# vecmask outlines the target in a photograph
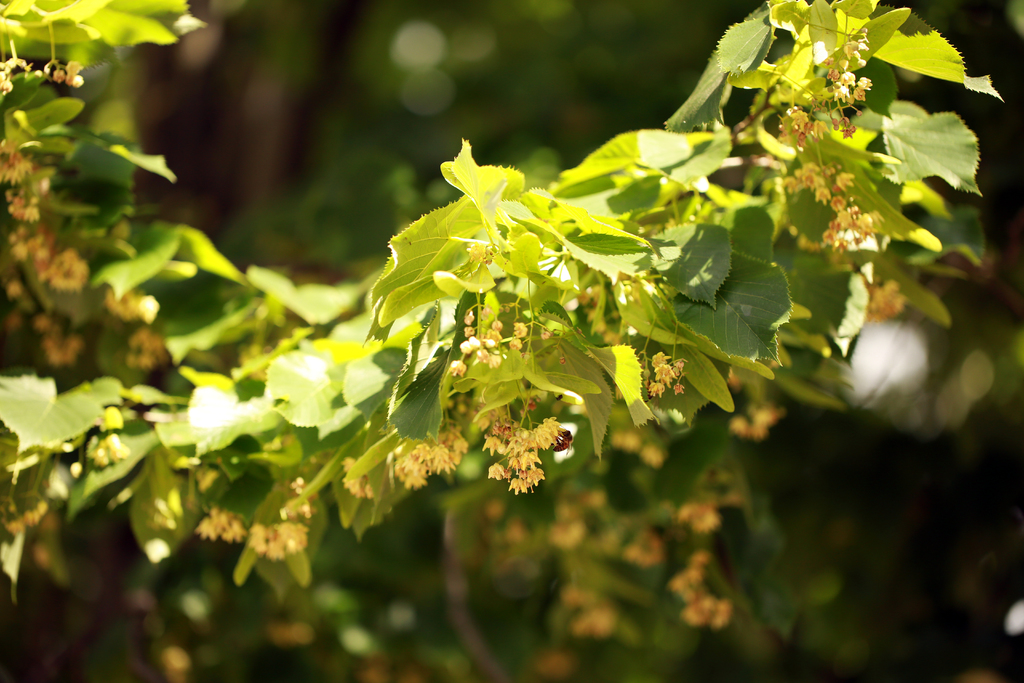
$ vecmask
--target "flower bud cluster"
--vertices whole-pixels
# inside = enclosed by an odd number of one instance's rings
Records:
[[[54,367],[63,367],[73,365],[84,348],[85,342],[81,335],[75,334],[65,334],[58,323],[45,314],[38,314],[33,319],[33,329],[42,335],[40,345],[44,352],[48,364]]]
[[[635,540],[623,549],[623,559],[643,568],[649,568],[665,562],[665,545],[662,537],[651,528],[647,528],[641,532]]]
[[[691,502],[682,505],[675,515],[675,521],[680,524],[687,524],[695,533],[704,534],[716,531],[721,525],[721,517],[716,506],[710,503]]]
[[[9,504],[4,516],[4,527],[10,534],[15,535],[29,528],[37,526],[49,509],[48,504],[45,500],[41,500],[32,508],[20,513],[19,512],[12,499]],[[8,516],[9,513],[14,516]]]
[[[253,524],[249,531],[249,546],[260,556],[273,561],[283,560],[288,555],[296,554],[303,551],[308,546],[308,528],[305,524],[290,522],[284,522],[272,525]]]
[[[891,280],[880,285],[876,284],[867,284],[869,295],[869,300],[865,313],[865,322],[883,322],[899,315],[904,310],[907,300],[905,296],[901,294],[898,282]]]
[[[729,423],[729,429],[732,434],[744,439],[759,442],[767,438],[770,428],[776,424],[785,414],[785,410],[771,403],[764,403],[748,408],[749,418],[745,416],[734,416]]]
[[[651,359],[653,379],[649,378],[647,382],[647,390],[649,398],[659,398],[664,394],[666,387],[671,385],[675,394],[684,393],[684,387],[678,380],[684,376],[685,361],[681,359],[674,361],[660,351]]]
[[[394,470],[395,474],[407,489],[416,490],[426,485],[428,476],[432,474],[452,472],[461,462],[462,458],[468,450],[468,443],[457,426],[452,426],[440,433],[436,442],[432,439],[418,444],[397,462]]]
[[[491,432],[485,439],[484,450],[503,456],[507,464],[495,463],[489,469],[487,477],[498,480],[506,480],[510,482],[509,490],[518,494],[532,491],[535,486],[545,478],[538,455],[538,451],[551,449],[555,444],[561,431],[561,426],[556,418],[550,416],[534,429],[517,428],[507,421],[499,421],[492,424]]]
[[[676,574],[668,583],[669,590],[677,594],[688,603],[681,615],[682,619],[691,626],[698,627],[707,626],[716,630],[724,628],[731,620],[733,605],[728,599],[711,596],[705,584],[706,569],[712,558],[706,550],[699,550],[692,554],[685,569]]]
[[[783,180],[783,184],[788,193],[793,194],[803,189],[812,192],[816,201],[830,207],[836,214],[823,236],[823,242],[840,251],[859,246],[875,234],[877,228],[883,221],[882,217],[877,211],[865,212],[853,202],[848,191],[855,181],[855,174],[847,172],[841,172],[836,164],[826,164],[821,166],[808,161]]]
[[[141,320],[147,324],[153,323],[159,311],[160,306],[155,297],[148,295],[143,295],[134,290],[126,293],[119,300],[115,297],[112,289],[108,289],[104,302],[107,309],[118,318],[124,321]]]
[[[195,533],[204,539],[214,541],[220,539],[230,543],[237,543],[243,541],[247,535],[247,531],[240,516],[236,514],[223,510],[218,507],[213,507],[208,514],[198,525]]]
[[[127,458],[131,455],[131,449],[122,442],[117,434],[110,434],[99,442],[94,451],[89,455],[96,467],[102,468],[112,463],[118,462]]]
[[[374,496],[374,492],[369,480],[369,475],[364,475],[355,480],[343,479],[343,486],[356,498],[373,500]],[[349,457],[343,461],[344,472],[348,473],[355,464],[357,462],[355,458]]]

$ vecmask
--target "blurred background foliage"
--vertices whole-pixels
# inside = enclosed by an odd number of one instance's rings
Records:
[[[462,519],[472,611],[497,660],[516,680],[697,681],[948,681],[979,683],[1024,680],[1024,623],[1010,608],[1024,597],[1024,272],[1020,259],[1024,206],[1021,156],[1024,44],[1024,1],[937,0],[908,3],[962,51],[971,75],[990,73],[1006,104],[947,83],[900,78],[901,96],[934,111],[956,110],[981,139],[980,197],[949,197],[976,206],[991,250],[967,280],[932,279],[954,314],[950,332],[913,319],[866,329],[855,364],[856,408],[845,415],[794,406],[764,444],[729,443],[725,458],[742,466],[765,514],[748,565],[757,568],[773,555],[781,599],[776,621],[793,627],[774,631],[742,615],[720,634],[646,620],[643,614],[678,610],[655,603],[637,612],[635,641],[574,641],[574,650],[546,639],[558,576],[553,567],[506,552],[487,567],[475,519]],[[691,90],[723,30],[753,9],[751,2],[683,2],[667,0],[390,0],[199,0],[192,11],[209,25],[172,47],[142,47],[90,72],[83,91],[92,125],[139,142],[147,153],[164,153],[179,182],[139,175],[139,195],[153,216],[189,223],[207,232],[237,265],[286,266],[298,280],[332,281],[369,275],[382,264],[388,238],[412,219],[455,196],[437,169],[469,138],[479,162],[517,166],[538,186],[620,131],[660,127]],[[313,587],[279,594],[259,580],[236,589],[229,579],[238,549],[193,541],[161,565],[150,566],[136,546],[125,519],[96,506],[70,527],[44,529],[23,568],[17,606],[0,590],[0,681],[377,681],[483,680],[449,624],[442,567],[445,483],[436,482],[398,506],[391,523],[369,530],[361,542],[334,523],[315,561]],[[552,517],[543,491],[511,504],[526,522]],[[610,464],[636,457],[618,453],[593,467],[590,476],[607,476]],[[735,92],[725,120],[735,122],[747,103]],[[713,407],[700,420],[725,422]]]

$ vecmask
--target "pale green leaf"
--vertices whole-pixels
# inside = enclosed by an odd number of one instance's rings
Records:
[[[1002,97],[994,87],[991,81],[991,77],[987,75],[976,77],[965,77],[963,82],[965,87],[969,90],[990,95],[1002,101]]]
[[[464,292],[483,293],[494,288],[495,283],[486,266],[482,264],[471,273],[466,274],[465,279],[451,272],[440,270],[433,272],[433,278],[434,284],[447,295],[460,298]]]
[[[648,253],[646,248],[634,239],[615,235],[599,234],[592,233],[566,236],[569,241],[589,253],[603,255],[629,255],[641,253]],[[535,239],[537,238],[530,233],[528,234]],[[519,242],[517,242],[517,250],[519,247]]]
[[[255,303],[248,300],[235,300],[226,305],[224,313],[212,320],[203,320],[194,327],[186,330],[177,328],[170,329],[165,339],[165,344],[175,363],[180,363],[191,349],[206,350],[214,347],[226,333],[242,323],[252,312],[255,308]]]
[[[980,157],[977,137],[955,113],[947,112],[923,117],[915,117],[894,113],[883,120],[884,137],[887,151],[903,163],[892,168],[891,172],[899,184],[932,176],[939,176],[953,187],[980,194],[975,181],[975,177]]]
[[[12,0],[3,11],[1,15],[5,17],[12,16],[17,16],[22,15],[30,11],[35,1],[36,0]]]
[[[42,13],[42,20],[44,24],[48,24],[61,20],[66,20],[74,22],[81,22],[95,14],[98,11],[111,2],[111,0],[76,0],[69,3],[63,7],[52,12]]]
[[[99,268],[93,275],[91,280],[93,285],[106,283],[111,285],[115,297],[119,299],[127,292],[138,285],[147,281],[162,271],[165,265],[173,258],[179,247],[180,236],[177,230],[167,227],[153,226],[138,233],[132,243],[138,254],[133,258],[111,262]]]
[[[133,151],[123,145],[116,144],[109,147],[109,151],[122,157],[133,163],[137,167],[163,177],[173,183],[177,181],[176,175],[168,168],[164,156],[160,155],[148,155]]]
[[[150,17],[113,10],[108,7],[99,10],[84,22],[98,31],[103,41],[111,46],[132,46],[143,43],[166,45],[176,43],[179,37],[162,22]]]
[[[873,52],[874,56],[896,66],[932,77],[964,84],[965,72],[962,56],[948,41],[916,15],[911,14],[885,44]]]
[[[634,351],[631,347],[623,345],[588,349],[589,354],[608,374],[613,380],[623,397],[635,425],[640,426],[655,417],[643,399],[641,368]]]
[[[731,151],[731,139],[728,129],[723,128],[713,133],[692,133],[687,135],[655,130],[645,130],[637,132],[637,141],[639,152],[639,162],[669,175],[673,180],[685,184],[706,176],[718,170]]]
[[[697,333],[707,338],[725,353],[753,360],[764,358],[777,360],[776,333],[779,327],[789,320],[791,305],[786,278],[780,267],[763,263],[740,254],[733,254],[732,268],[728,278],[718,291],[716,308],[681,297],[676,298],[674,307],[677,319]]]
[[[465,198],[423,216],[389,242],[393,256],[384,272],[373,288],[371,298],[377,313],[377,325],[383,328],[420,305],[444,296],[444,292],[433,283],[434,271],[450,271],[456,266],[468,260],[466,244],[450,238],[471,238],[483,227],[480,213],[469,200]]]
[[[406,353],[400,349],[388,348],[363,358],[352,361],[346,365],[343,394],[346,403],[359,409],[365,417],[369,418],[390,396],[399,375],[406,361]]]
[[[811,8],[808,26],[810,38],[812,42],[814,64],[822,64],[835,51],[838,44],[838,22],[835,13],[826,0],[814,0]]]
[[[380,439],[373,444],[363,453],[359,457],[345,475],[345,480],[354,481],[367,474],[385,460],[398,444],[401,438],[396,434],[391,434]]]
[[[883,8],[876,9],[874,18],[864,24],[862,28],[867,30],[866,38],[869,46],[868,50],[860,52],[862,60],[869,60],[880,48],[886,44],[907,21],[911,14],[910,8],[901,8],[884,11],[890,8]],[[850,28],[854,28],[859,22],[853,19]]]
[[[273,408],[273,399],[268,393],[242,402],[234,389],[226,391],[215,386],[197,387],[190,400],[188,414],[196,439],[197,455],[221,449],[231,444],[237,437],[247,434],[258,434],[273,428],[281,421]]]
[[[559,177],[559,181],[554,193],[561,194],[565,188],[575,185],[620,171],[635,163],[639,156],[639,150],[637,140],[638,132],[629,132],[621,134],[604,144],[585,158],[577,167],[563,171]]]
[[[774,37],[773,28],[769,19],[768,5],[765,3],[742,22],[729,28],[718,44],[716,52],[719,65],[723,71],[737,74],[755,70],[766,57]]]
[[[688,98],[666,123],[667,130],[678,133],[691,131],[699,127],[707,127],[715,122],[724,123],[721,111],[727,84],[727,72],[722,70],[714,54],[709,61],[694,90]]]
[[[40,131],[50,126],[66,123],[77,117],[84,107],[84,102],[78,98],[63,97],[54,99],[39,107],[24,111],[29,126],[36,131]]]
[[[716,307],[715,295],[729,273],[731,249],[729,233],[725,227],[708,224],[690,224],[673,228],[661,234],[658,239],[661,252],[667,263],[656,266],[668,283],[690,298],[708,303],[712,308]]]
[[[810,8],[804,0],[789,0],[771,4],[769,16],[772,25],[781,29],[790,31],[797,37],[807,25],[810,18]]]
[[[452,185],[467,195],[476,206],[489,231],[492,241],[498,242],[495,218],[498,205],[504,198],[503,193],[509,181],[506,169],[490,166],[478,166],[472,156],[471,144],[463,139],[461,151],[454,161],[443,164],[441,168],[443,176]],[[518,186],[523,187],[521,181]]]
[[[276,410],[291,423],[300,427],[313,427],[321,425],[333,417],[335,412],[332,402],[342,391],[342,369],[319,356],[296,351],[285,354],[274,360],[267,369],[267,389],[273,398],[282,402],[275,406]]]
[[[17,603],[16,596],[16,591],[24,545],[25,537],[25,530],[23,529],[10,541],[3,541],[0,545],[0,566],[5,574],[11,579],[11,591],[12,603]]]
[[[55,446],[64,441],[77,437],[92,427],[105,411],[101,402],[87,392],[71,391],[58,396],[53,378],[40,378],[33,375],[24,375],[16,377],[0,377],[0,420],[19,437],[19,453],[34,446]]]
[[[846,14],[851,17],[862,19],[867,19],[875,10],[879,0],[840,0],[833,4],[834,8],[842,11]]]
[[[733,398],[725,379],[708,357],[693,347],[685,346],[675,348],[674,357],[685,361],[684,372],[684,377],[695,390],[727,412],[733,412],[735,407]],[[668,388],[666,392],[671,392],[672,388]]]
[[[185,225],[178,225],[177,230],[181,237],[177,258],[186,260],[196,264],[199,268],[222,277],[244,285],[248,284],[243,274],[224,256],[220,253],[206,234],[199,230]]]
[[[271,270],[251,265],[245,275],[254,286],[275,298],[310,324],[322,324],[330,322],[346,311],[356,307],[358,295],[354,287],[345,285],[333,286],[318,284],[306,284],[297,286],[288,278]]]

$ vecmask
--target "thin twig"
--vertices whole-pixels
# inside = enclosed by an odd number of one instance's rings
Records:
[[[512,683],[512,680],[495,658],[472,616],[468,604],[468,583],[458,555],[457,542],[457,526],[454,512],[449,511],[445,517],[443,537],[443,555],[442,562],[448,606],[448,614],[449,620],[474,663],[492,683]]]

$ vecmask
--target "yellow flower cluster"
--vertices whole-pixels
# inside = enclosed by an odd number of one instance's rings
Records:
[[[836,214],[823,236],[823,242],[838,250],[843,250],[863,244],[867,239],[874,235],[877,227],[883,220],[878,211],[864,212],[846,196],[855,179],[854,173],[840,172],[838,166],[834,164],[819,165],[814,163],[806,163],[783,180],[784,187],[789,193],[793,194],[803,189],[810,191],[818,202],[829,206]]]
[[[448,473],[454,470],[461,462],[462,458],[468,450],[468,442],[463,438],[460,428],[453,426],[440,433],[435,443],[424,442],[417,445],[396,463],[394,473],[407,489],[416,490],[426,485],[428,476],[442,472]]]
[[[129,348],[125,363],[130,367],[137,368],[144,371],[149,371],[168,362],[170,357],[167,351],[162,337],[148,327],[141,327],[134,332],[128,340]]]
[[[4,520],[4,526],[10,534],[16,535],[26,529],[38,525],[49,509],[48,504],[45,500],[40,500],[34,508],[27,510],[13,518]],[[11,500],[10,507],[10,511],[17,514],[17,509]]]
[[[682,619],[691,626],[697,627],[708,626],[713,629],[720,630],[730,623],[733,609],[732,602],[725,598],[717,599],[709,593],[704,583],[707,565],[711,562],[711,554],[701,549],[692,554],[685,569],[676,574],[668,583],[669,590],[677,594],[685,600],[687,604],[681,615]]]
[[[61,367],[73,365],[84,348],[85,343],[83,338],[77,334],[65,334],[54,320],[45,314],[38,314],[33,319],[33,328],[42,335],[40,345],[43,350],[49,364],[55,367]]]
[[[623,559],[644,568],[648,568],[663,563],[665,558],[664,540],[652,529],[645,529],[632,543],[623,549]]]
[[[90,456],[96,466],[101,468],[128,458],[131,454],[130,448],[123,443],[117,434],[110,434],[99,442]]]
[[[59,83],[65,83],[71,87],[78,88],[84,85],[84,79],[80,72],[82,68],[82,64],[76,61],[70,61],[63,70],[60,68],[56,69],[52,77],[54,82]]]
[[[507,464],[495,463],[489,468],[488,478],[499,480],[506,480],[510,482],[509,490],[517,494],[532,491],[535,486],[545,478],[543,470],[538,466],[541,462],[538,456],[538,451],[550,449],[555,445],[561,430],[560,424],[556,418],[551,417],[546,419],[534,429],[514,428],[507,421],[500,421],[492,425],[491,433],[485,440],[484,449],[505,457]]]
[[[367,475],[364,475],[359,478],[351,480],[343,480],[343,485],[355,498],[368,499],[372,500],[374,497],[374,492]],[[350,471],[352,467],[357,462],[355,458],[349,457],[343,461],[343,466],[346,473]]]
[[[716,506],[710,503],[686,503],[675,513],[675,519],[677,523],[689,525],[695,533],[702,534],[710,533],[721,527],[721,518]]]
[[[906,297],[901,294],[898,282],[891,280],[881,285],[868,284],[869,300],[865,313],[865,322],[883,322],[899,315],[904,309],[907,301]]]
[[[220,539],[230,543],[241,542],[246,538],[247,532],[240,516],[213,506],[208,515],[198,524],[195,533],[204,539],[213,541]]]
[[[681,360],[673,361],[663,353],[659,352],[651,359],[653,379],[648,379],[647,386],[648,395],[652,398],[660,398],[664,393],[667,386],[672,385],[675,394],[683,393],[685,387],[677,381],[684,375],[683,369],[686,361]]]
[[[159,304],[153,296],[143,295],[134,290],[126,293],[119,300],[115,297],[112,289],[108,289],[105,298],[105,306],[113,315],[124,321],[141,320],[147,324],[151,324],[155,320],[160,308]]]
[[[16,143],[10,140],[4,140],[0,145],[0,183],[5,183],[13,185],[19,185],[36,170],[35,165],[21,154]]]
[[[825,122],[817,119],[812,119],[807,112],[797,105],[788,109],[781,122],[781,139],[795,147],[799,150],[803,150],[809,140],[816,141],[828,135],[828,127]]]
[[[300,553],[308,546],[308,527],[303,524],[291,522],[283,522],[273,525],[253,524],[249,531],[249,545],[257,554],[270,560],[283,560],[287,555]]]
[[[729,423],[730,432],[741,438],[753,441],[763,441],[768,435],[769,429],[777,423],[785,414],[785,410],[771,403],[766,403],[748,408],[749,419],[744,416],[737,416],[732,418]]]
[[[591,591],[585,590],[569,584],[563,588],[560,594],[561,602],[571,609],[581,610],[570,622],[570,632],[577,637],[587,637],[597,639],[605,639],[612,635],[618,622],[618,612],[614,604],[610,601],[601,599]]]

